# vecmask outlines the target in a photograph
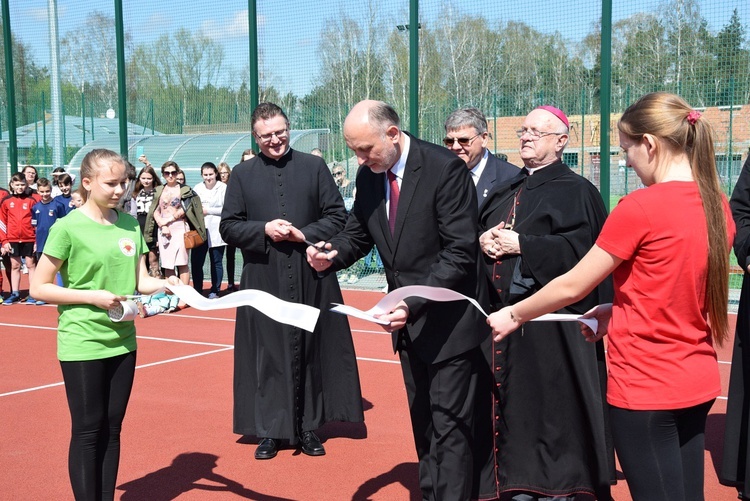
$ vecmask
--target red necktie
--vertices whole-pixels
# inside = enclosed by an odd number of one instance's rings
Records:
[[[390,190],[389,201],[389,209],[388,213],[389,227],[392,235],[393,235],[395,228],[396,215],[400,192],[396,175],[390,170],[387,171],[387,176],[389,183]]]

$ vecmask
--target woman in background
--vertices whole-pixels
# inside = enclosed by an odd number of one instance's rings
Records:
[[[228,245],[226,247],[226,260],[228,285],[227,290],[231,291],[235,291],[239,290],[238,284],[235,284],[236,247]],[[220,181],[227,186],[231,175],[231,168],[226,162],[222,162],[218,165],[219,177]]]
[[[152,166],[149,164],[142,168],[138,175],[134,190],[135,195],[135,203],[131,205],[131,214],[138,220],[142,233],[145,233],[145,226],[147,217],[154,199],[156,187],[161,186],[161,182]],[[160,278],[161,274],[159,263],[158,246],[154,240],[148,245],[149,251],[148,255],[149,275]]]
[[[206,242],[191,250],[191,267],[193,278],[193,286],[199,293],[203,293],[203,267],[207,253],[209,254],[210,264],[211,286],[208,298],[213,299],[218,298],[223,278],[223,257],[226,244],[220,237],[219,228],[226,190],[226,185],[218,179],[218,168],[211,162],[206,162],[201,166],[202,183],[197,184],[194,188],[200,199],[202,207],[208,238]]]
[[[202,208],[199,198],[189,186],[182,186],[177,181],[179,167],[174,161],[167,161],[161,166],[161,171],[166,181],[165,185],[158,186],[154,193],[154,200],[150,208],[146,221],[144,236],[147,244],[154,242],[154,235],[156,231],[161,266],[165,271],[167,277],[177,275],[183,284],[189,284],[188,254],[184,241],[184,234],[191,229],[196,229],[204,241],[206,234]],[[180,307],[185,306],[181,302]]]

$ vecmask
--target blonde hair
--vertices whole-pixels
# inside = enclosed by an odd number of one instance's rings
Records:
[[[685,101],[677,95],[661,92],[644,95],[626,110],[618,122],[618,130],[633,140],[639,140],[647,133],[661,139],[676,151],[684,151],[688,156],[693,176],[698,186],[706,219],[708,234],[708,274],[706,288],[709,321],[714,342],[721,347],[728,336],[727,308],[728,304],[729,247],[723,197],[715,164],[713,130],[708,122]]]
[[[116,162],[122,164],[125,168],[125,159],[117,153],[113,151],[105,149],[93,149],[83,158],[80,169],[80,174],[81,178],[87,178],[91,179],[95,177],[99,169],[105,164]]]

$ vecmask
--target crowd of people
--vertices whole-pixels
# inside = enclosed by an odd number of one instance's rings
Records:
[[[618,121],[619,142],[627,168],[633,169],[645,187],[623,197],[609,215],[597,188],[562,162],[572,126],[563,110],[546,104],[530,111],[517,130],[522,167],[514,166],[490,153],[486,117],[476,108],[458,108],[447,117],[442,147],[403,132],[397,112],[385,102],[367,100],[357,103],[343,121],[343,134],[360,167],[353,182],[338,162],[328,168],[319,150],[307,154],[291,148],[289,119],[278,105],[263,102],[252,112],[252,130],[260,151],[247,150],[238,165],[203,163],[200,184],[186,187],[182,169],[173,161],[164,162],[159,175],[143,155],[140,173],[129,176],[129,162],[113,152],[95,149],[82,160],[79,191],[71,191],[75,180],[63,170],[53,173],[54,181],[39,177],[31,165],[14,175],[0,208],[0,241],[11,292],[3,304],[20,303],[21,262],[25,260],[31,285],[27,304],[59,304],[58,350],[73,424],[69,468],[75,498],[112,499],[119,455],[119,433],[133,381],[136,349],[134,324],[109,321],[106,311],[134,291],[148,293],[192,279],[195,289],[215,299],[221,292],[225,251],[230,290],[253,289],[321,309],[314,333],[274,321],[250,307],[238,307],[235,331],[233,432],[256,438],[255,460],[270,460],[287,447],[315,457],[327,452],[316,431],[328,421],[364,422],[362,395],[351,332],[345,317],[328,312],[329,303],[343,303],[339,280],[356,262],[376,251],[390,291],[412,285],[448,288],[473,299],[491,315],[487,318],[469,301],[439,303],[409,296],[380,318],[400,359],[418,462],[420,495],[423,500],[609,500],[616,477],[615,453],[634,500],[703,500],[705,418],[721,390],[716,350],[729,336],[728,301],[729,251],[732,245],[745,274],[734,350],[721,481],[737,487],[740,499],[750,499],[750,486],[746,486],[749,422],[745,392],[750,356],[744,346],[750,327],[743,315],[749,307],[750,159],[746,162],[730,203],[722,193],[716,168],[712,127],[700,113],[674,94],[652,92],[633,103]],[[530,322],[549,311],[598,320],[595,330],[575,322]],[[101,272],[115,260],[122,261],[123,282]],[[236,249],[242,251],[241,281],[234,283]],[[211,285],[204,291],[203,265],[209,256]],[[197,232],[200,244],[188,245],[187,233]]]

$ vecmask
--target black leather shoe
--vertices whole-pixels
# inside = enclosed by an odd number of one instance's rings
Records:
[[[278,450],[278,445],[277,441],[271,438],[263,438],[260,442],[255,452],[255,459],[260,460],[266,459],[270,459],[274,458],[277,454]]]
[[[300,439],[302,452],[310,456],[320,456],[325,455],[325,450],[320,440],[314,432],[310,431],[305,431],[301,433]]]

